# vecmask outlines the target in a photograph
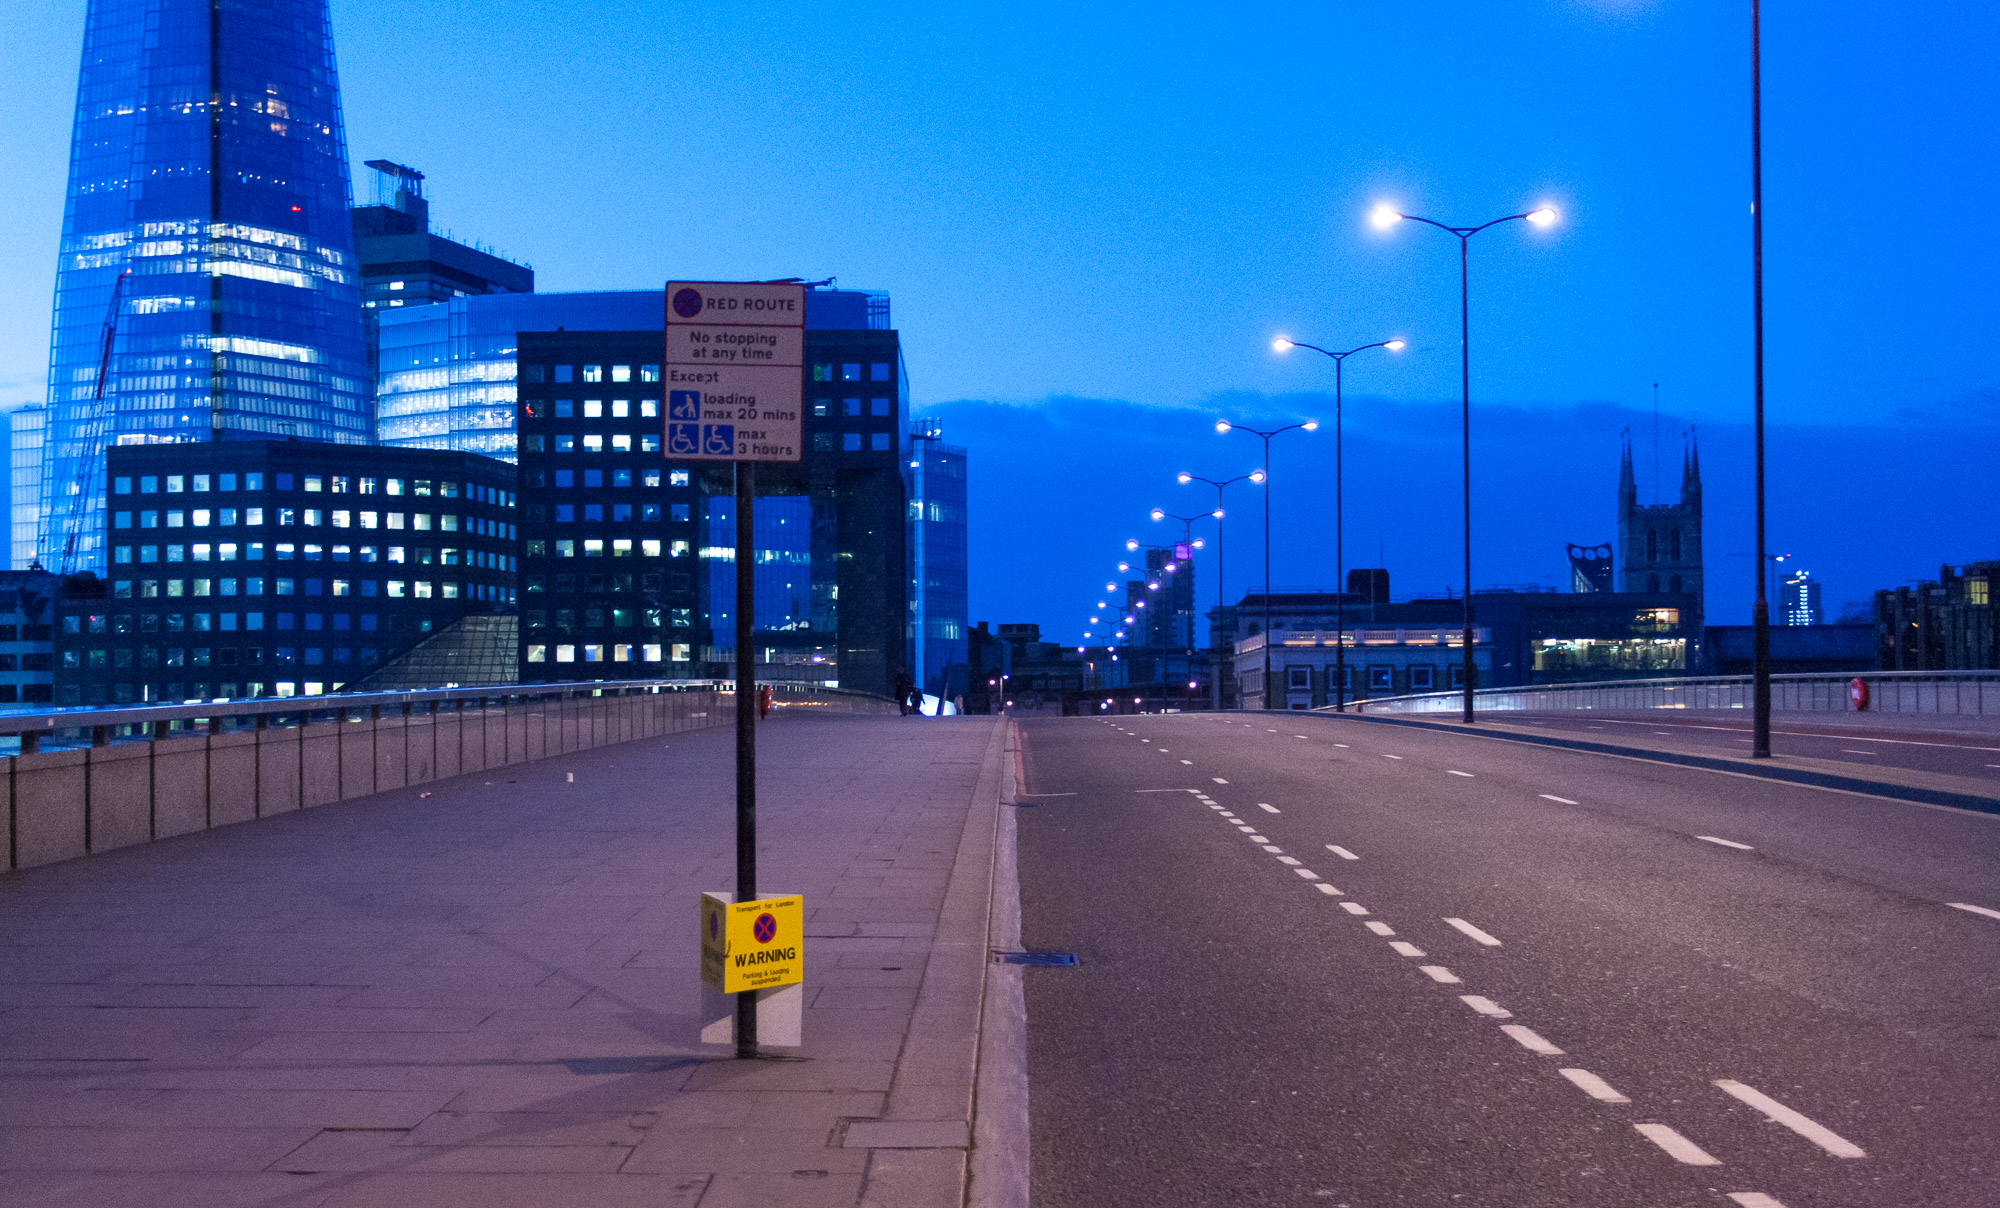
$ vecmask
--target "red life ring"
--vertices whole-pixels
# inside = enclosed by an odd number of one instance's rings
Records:
[[[1852,678],[1849,685],[1849,695],[1850,701],[1856,711],[1865,711],[1869,708],[1870,696],[1869,684],[1862,678],[1857,676]]]

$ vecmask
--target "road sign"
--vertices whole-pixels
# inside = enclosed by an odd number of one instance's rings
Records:
[[[702,979],[728,993],[765,989],[803,982],[803,897],[793,896],[733,903],[718,895],[704,893],[701,902]]]
[[[665,363],[668,400],[665,439],[666,456],[678,460],[798,462],[802,456],[805,286],[794,284],[707,282],[669,282],[667,286]]]

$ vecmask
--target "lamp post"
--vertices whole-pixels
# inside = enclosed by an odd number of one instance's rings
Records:
[[[1770,614],[1763,569],[1766,556],[1765,509],[1764,353],[1761,174],[1761,85],[1760,0],[1751,0],[1751,114],[1754,396],[1754,473],[1755,543],[1758,566],[1753,618],[1753,758],[1770,758]]]
[[[1213,513],[1184,516],[1168,513],[1158,507],[1150,511],[1151,519],[1156,522],[1172,519],[1183,523],[1184,535],[1182,544],[1189,547],[1190,552],[1187,560],[1191,571],[1192,563],[1192,551],[1204,548],[1204,542],[1192,536],[1192,524],[1199,519],[1210,518],[1220,521],[1222,515],[1220,507]],[[1194,602],[1191,582],[1188,609],[1189,630],[1185,649],[1191,676],[1192,664],[1194,623],[1193,616]],[[1175,589],[1176,601],[1175,613],[1179,614],[1177,580]],[[1193,686],[1191,682],[1187,703],[1191,707]]]
[[[1470,227],[1451,226],[1425,217],[1404,214],[1385,204],[1374,209],[1370,219],[1381,230],[1405,220],[1422,222],[1459,238],[1461,251],[1462,446],[1464,565],[1463,652],[1464,656],[1463,722],[1470,725],[1474,720],[1474,693],[1476,685],[1476,665],[1474,650],[1471,557],[1471,521],[1469,419],[1469,288],[1468,275],[1469,239],[1484,230],[1521,219],[1539,227],[1556,222],[1557,212],[1547,205],[1522,214],[1509,215]]]
[[[1223,520],[1225,516],[1223,501],[1223,489],[1236,482],[1247,481],[1261,485],[1265,480],[1264,471],[1259,470],[1224,480],[1217,480],[1183,472],[1177,475],[1177,481],[1183,485],[1198,481],[1214,486],[1217,491],[1217,505],[1212,515],[1217,519],[1217,591],[1218,607],[1217,622],[1214,632],[1219,636],[1222,632],[1221,623],[1225,605]],[[1223,705],[1221,672],[1224,644],[1218,640],[1216,644],[1216,669],[1212,676],[1212,700],[1215,711],[1221,711]],[[1230,644],[1230,669],[1233,676],[1233,638]]]
[[[1263,677],[1261,689],[1264,708],[1268,710],[1272,707],[1270,648],[1271,610],[1271,572],[1270,539],[1271,504],[1268,488],[1264,498],[1264,619],[1263,632],[1264,642]],[[1265,471],[1268,480],[1268,468],[1270,464],[1270,441],[1274,436],[1290,430],[1317,431],[1318,423],[1315,419],[1291,424],[1267,431],[1234,424],[1225,419],[1218,419],[1215,425],[1216,432],[1221,433],[1238,430],[1260,437],[1263,442]]]
[[[1344,626],[1345,586],[1344,547],[1344,487],[1342,403],[1344,360],[1358,352],[1376,348],[1399,352],[1407,345],[1400,339],[1362,345],[1344,352],[1334,352],[1321,347],[1280,337],[1273,344],[1274,351],[1282,352],[1296,346],[1320,353],[1334,360],[1336,367],[1336,587],[1337,593],[1336,712],[1344,712],[1345,700]]]
[[[1154,671],[1159,675],[1161,711],[1165,711],[1170,699],[1166,667],[1168,638],[1157,619],[1158,610],[1155,606],[1145,621],[1149,634],[1157,639],[1157,643],[1149,640],[1148,647],[1156,647]],[[1143,543],[1129,538],[1125,543],[1128,553],[1143,550],[1161,552],[1168,555],[1160,569],[1162,577],[1175,574],[1177,570],[1173,547]],[[1154,592],[1160,591],[1162,579],[1153,577],[1153,569],[1148,567],[1147,591]],[[1146,599],[1139,599],[1134,606],[1134,614],[1148,607]],[[1170,583],[1168,589],[1171,595],[1174,586]]]

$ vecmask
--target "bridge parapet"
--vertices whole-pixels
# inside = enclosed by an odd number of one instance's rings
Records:
[[[1868,684],[1868,713],[1986,716],[2000,717],[2000,671],[1916,672],[1875,672],[1772,675],[1772,711],[1814,714],[1857,713],[1849,694],[1851,681],[1858,678]],[[1751,710],[1752,676],[1685,677],[1478,689],[1475,708],[1484,711],[1637,710]],[[1462,690],[1352,701],[1351,708],[1368,713],[1459,712],[1464,707]]]

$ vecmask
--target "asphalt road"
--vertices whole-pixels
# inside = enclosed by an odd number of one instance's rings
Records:
[[[1019,832],[1024,946],[1079,954],[1079,967],[1028,970],[1027,997],[1034,1202],[1043,1208],[1126,1205],[1740,1205],[1744,1208],[2000,1204],[2000,818],[1666,765],[1346,719],[1241,714],[1025,720],[1025,802]]]

